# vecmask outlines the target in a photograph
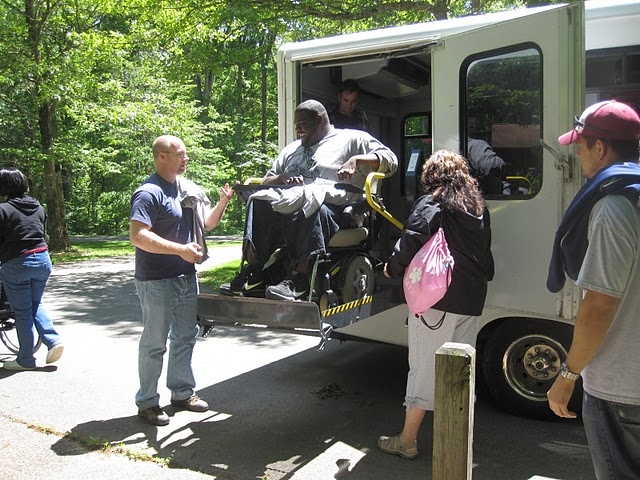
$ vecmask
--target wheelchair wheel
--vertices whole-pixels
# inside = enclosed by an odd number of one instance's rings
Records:
[[[344,304],[361,298],[365,295],[372,295],[375,285],[375,272],[371,262],[365,255],[355,255],[348,263],[344,271],[342,279],[341,297]]]
[[[0,339],[10,352],[14,354],[17,354],[19,350],[19,343],[17,333],[15,326],[15,320],[12,318],[0,321]],[[34,354],[39,349],[42,344],[42,341],[39,335],[35,332]]]

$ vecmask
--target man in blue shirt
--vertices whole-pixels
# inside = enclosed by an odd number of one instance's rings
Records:
[[[197,242],[204,232],[196,232],[194,217],[200,215],[200,224],[206,232],[217,226],[233,193],[228,184],[221,188],[220,202],[212,208],[208,199],[200,187],[179,176],[185,173],[189,159],[183,141],[175,136],[163,135],[155,140],[152,147],[156,171],[134,193],[131,200],[130,239],[136,248],[135,271],[135,284],[142,308],[143,330],[140,340],[138,366],[141,387],[135,396],[140,417],[152,425],[168,425],[169,418],[159,405],[158,382],[162,370],[167,338],[170,337],[170,352],[167,373],[167,386],[171,392],[171,405],[200,413],[208,410],[208,404],[194,393],[195,383],[191,365],[192,354],[198,333],[197,318],[197,299],[198,289],[195,267],[203,258],[203,245]],[[199,205],[187,207],[181,200],[187,197],[198,199]]]

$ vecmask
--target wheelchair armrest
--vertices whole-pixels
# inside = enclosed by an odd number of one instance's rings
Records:
[[[248,177],[243,183],[244,185],[255,184],[259,184],[262,182],[262,178],[258,177]]]

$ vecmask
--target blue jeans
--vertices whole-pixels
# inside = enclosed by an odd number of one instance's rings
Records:
[[[640,405],[630,405],[611,402],[594,397],[584,392],[582,413],[585,430],[587,437],[597,479],[602,480],[640,480]]]
[[[7,298],[14,312],[16,323],[16,331],[19,342],[19,352],[17,358],[18,363],[23,366],[29,368],[36,366],[33,350],[35,339],[34,326],[45,345],[50,349],[60,341],[59,336],[54,328],[53,323],[41,301],[47,282],[52,270],[52,266],[48,252],[45,251],[15,258],[2,264],[0,271],[0,275]]]
[[[140,388],[135,397],[136,404],[141,410],[159,405],[159,395],[157,391],[158,381],[162,371],[164,354],[167,350],[167,337],[170,347],[167,374],[167,386],[171,393],[171,398],[177,400],[187,399],[194,394],[195,383],[191,363],[193,350],[198,335],[197,314],[197,302],[198,286],[195,274],[175,278],[147,281],[135,280],[136,291],[141,301],[143,329],[139,344],[138,368],[139,372]]]

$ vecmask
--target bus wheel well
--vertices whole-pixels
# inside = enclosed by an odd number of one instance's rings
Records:
[[[477,344],[478,356],[477,360],[479,392],[488,394],[492,401],[503,409],[515,414],[535,418],[554,418],[553,412],[549,409],[546,394],[558,375],[560,363],[564,361],[571,342],[573,329],[572,325],[545,319],[519,318],[511,318],[499,319],[487,325],[478,335]],[[581,381],[578,381],[570,406],[571,411],[580,411],[582,392]]]

